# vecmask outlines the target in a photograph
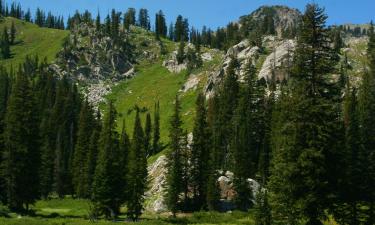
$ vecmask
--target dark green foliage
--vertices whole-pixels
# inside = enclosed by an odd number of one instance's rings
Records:
[[[180,41],[179,47],[178,50],[176,57],[178,64],[182,64],[184,61],[186,57],[185,52],[185,43],[184,41]]]
[[[95,128],[93,111],[87,100],[82,104],[80,112],[79,120],[78,125],[77,142],[75,146],[72,165],[72,175],[74,190],[75,194],[79,197],[84,198],[89,197],[89,183],[87,175],[88,175],[88,158],[89,152],[90,140],[92,133]]]
[[[101,31],[101,20],[100,13],[98,12],[95,22],[96,31],[99,32]]]
[[[375,181],[375,157],[374,153],[375,139],[375,129],[374,125],[375,119],[373,115],[373,111],[375,108],[375,36],[373,23],[372,22],[369,31],[369,40],[367,52],[369,71],[366,71],[362,79],[362,83],[360,87],[359,100],[359,118],[361,137],[361,149],[359,155],[361,163],[361,173],[362,177],[361,190],[361,199],[369,207],[367,214],[368,218],[366,224],[374,224],[375,198],[375,193],[374,189]]]
[[[192,190],[193,196],[193,200],[194,208],[198,210],[206,208],[207,190],[207,181],[209,177],[210,168],[208,163],[210,155],[210,141],[209,132],[207,120],[207,115],[205,103],[205,98],[203,94],[199,94],[196,101],[196,113],[193,131],[193,143],[191,151],[190,165],[191,173],[190,171],[191,183],[190,187]]]
[[[225,169],[223,170],[231,169],[232,162],[232,156],[230,152],[230,146],[232,138],[233,132],[232,120],[234,113],[234,109],[236,109],[238,104],[239,88],[238,78],[236,72],[238,68],[238,62],[236,59],[232,59],[229,64],[227,68],[226,75],[222,84],[220,88],[220,94],[218,98],[218,114],[215,118],[213,132],[214,137],[215,151],[213,154],[215,154],[215,161],[218,165],[217,169]]]
[[[189,24],[187,19],[185,19],[180,15],[179,15],[176,20],[174,27],[174,41],[179,42],[184,41],[188,41],[189,39]]]
[[[258,191],[256,198],[255,207],[254,212],[255,210],[255,224],[258,225],[270,225],[272,224],[271,209],[271,208],[268,201],[268,194],[267,190],[262,190],[261,187]]]
[[[165,38],[167,34],[167,27],[165,17],[162,11],[161,10],[156,14],[155,19],[155,34],[157,39],[159,39],[161,37]]]
[[[323,9],[319,8],[316,4],[307,5],[298,39],[298,45],[296,50],[292,75],[289,84],[290,92],[279,100],[285,102],[283,107],[278,117],[279,123],[284,124],[278,128],[278,136],[274,144],[274,152],[273,169],[269,187],[271,192],[273,211],[275,218],[275,223],[294,223],[299,219],[305,219],[308,224],[321,224],[320,219],[324,218],[325,214],[324,209],[328,208],[328,179],[335,173],[334,166],[329,164],[335,159],[337,148],[337,140],[336,136],[339,132],[340,122],[338,118],[338,101],[340,92],[335,88],[335,84],[330,79],[331,75],[335,70],[337,56],[328,38],[328,31],[325,26],[326,16]]]
[[[10,94],[5,117],[4,138],[4,149],[3,158],[1,166],[1,172],[2,176],[5,181],[7,199],[10,209],[17,210],[29,209],[29,204],[33,204],[39,196],[39,176],[38,171],[40,164],[40,156],[38,138],[38,121],[36,113],[35,102],[30,83],[30,82],[24,73],[18,73]]]
[[[151,155],[158,153],[160,149],[160,142],[159,144],[160,136],[160,119],[159,110],[160,112],[159,100],[156,104],[155,102],[154,113],[154,123],[153,130],[152,147],[152,151]]]
[[[128,182],[127,205],[128,210],[127,213],[128,217],[134,221],[137,221],[141,214],[142,214],[144,198],[144,194],[147,188],[147,162],[145,149],[144,142],[144,134],[141,123],[139,115],[139,110],[137,106],[137,111],[134,128],[129,157],[128,171],[127,182]]]
[[[103,125],[100,136],[99,145],[99,153],[95,173],[93,187],[92,200],[97,210],[105,214],[106,219],[116,217],[119,213],[119,209],[123,201],[124,180],[122,174],[123,170],[120,170],[122,163],[120,151],[119,147],[118,134],[116,131],[116,114],[117,114],[112,102],[110,101],[107,112],[103,120]]]
[[[197,50],[189,47],[186,54],[186,58],[188,62],[187,65],[187,70],[191,72],[193,69],[201,67],[203,63],[200,55],[199,52],[195,51]]]
[[[129,8],[125,14],[124,13],[124,18],[123,23],[124,29],[129,30],[130,26],[131,25],[135,25],[136,19],[135,20],[136,14],[136,10],[133,8]]]
[[[119,168],[121,172],[120,176],[124,178],[123,179],[125,189],[123,191],[122,189],[123,197],[123,202],[126,202],[127,200],[127,176],[129,161],[129,154],[131,146],[130,140],[128,135],[126,132],[125,121],[124,119],[123,124],[122,131],[120,137],[120,142],[119,144],[121,161],[120,166],[120,168]]]
[[[257,168],[258,154],[263,149],[264,125],[264,101],[265,95],[264,91],[265,87],[262,83],[263,80],[258,81],[257,79],[255,67],[249,64],[246,79],[247,83],[242,97],[239,102],[237,111],[233,122],[234,124],[232,145],[232,149],[234,161],[233,171],[234,173],[234,188],[237,193],[235,200],[237,207],[242,210],[247,210],[252,204],[252,193],[248,183],[247,179],[255,176]]]
[[[182,161],[182,155],[183,149],[182,142],[184,135],[182,128],[181,112],[180,102],[177,95],[176,97],[174,109],[174,113],[170,121],[170,131],[169,135],[170,139],[170,147],[171,151],[168,155],[168,165],[167,182],[166,201],[168,208],[172,213],[175,218],[178,209],[180,199],[180,195],[184,189],[183,178]]]
[[[148,13],[148,10],[143,8],[142,7],[139,11],[137,25],[147,30],[150,30],[151,26],[150,25],[150,21]]]
[[[145,130],[144,128],[145,133],[144,142],[146,155],[147,157],[151,155],[151,147],[152,129],[151,116],[148,112],[146,118]]]
[[[1,40],[1,55],[3,59],[7,59],[11,57],[10,44],[10,40],[7,27],[5,26],[3,30],[3,32],[0,42]]]

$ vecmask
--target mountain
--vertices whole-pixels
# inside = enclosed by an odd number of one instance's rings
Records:
[[[202,65],[197,68],[188,68],[190,61],[186,59],[179,63],[177,59],[179,44],[166,38],[156,39],[154,33],[136,26],[130,26],[130,31],[121,30],[117,39],[96,31],[94,27],[82,22],[69,31],[41,28],[33,24],[9,17],[3,18],[0,24],[0,31],[6,26],[10,27],[12,22],[16,24],[17,35],[16,44],[11,47],[12,58],[0,62],[7,67],[15,66],[19,63],[28,55],[37,55],[41,58],[47,57],[47,62],[51,63],[50,68],[57,77],[67,76],[79,84],[80,89],[91,103],[102,111],[109,100],[113,101],[118,112],[117,125],[118,130],[122,129],[123,120],[126,120],[128,134],[132,132],[135,116],[135,104],[141,109],[142,122],[148,113],[153,114],[155,103],[160,102],[161,141],[163,146],[163,151],[156,155],[149,158],[150,183],[151,189],[148,195],[147,209],[151,211],[163,211],[164,203],[163,189],[160,185],[165,182],[165,159],[164,155],[168,150],[169,120],[172,115],[175,96],[178,94],[181,98],[183,127],[190,133],[193,127],[195,112],[195,101],[198,93],[203,91],[207,98],[212,97],[225,76],[230,60],[236,58],[240,66],[236,72],[239,76],[239,80],[243,81],[243,75],[247,65],[251,63],[256,66],[258,73],[258,78],[268,81],[274,77],[279,81],[287,79],[296,44],[295,34],[302,15],[298,10],[282,6],[263,6],[250,14],[240,17],[237,23],[243,35],[239,41],[225,51],[202,46],[199,55]],[[348,63],[354,68],[349,72],[354,75],[352,79],[359,81],[365,60],[367,36],[357,37],[343,33],[344,45],[341,49],[341,58],[348,57]],[[187,44],[184,48],[185,53],[195,48],[194,44]],[[253,33],[258,33],[260,42],[254,43]],[[229,176],[220,177],[230,181]],[[229,186],[225,182],[223,186]]]

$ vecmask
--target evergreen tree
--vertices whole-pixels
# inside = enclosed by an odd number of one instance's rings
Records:
[[[182,64],[184,62],[185,58],[186,58],[184,48],[185,50],[185,43],[184,41],[180,41],[180,42],[178,50],[176,57],[178,64]]]
[[[180,102],[177,95],[176,97],[174,109],[174,113],[170,121],[171,125],[169,134],[170,140],[171,151],[168,155],[168,164],[167,181],[166,202],[169,209],[172,213],[175,218],[180,202],[180,195],[184,188],[183,184],[182,155],[182,147],[181,143],[183,139],[182,121],[180,116],[181,110]]]
[[[133,135],[129,157],[128,174],[127,182],[128,182],[127,206],[128,210],[127,213],[128,217],[136,222],[142,213],[144,198],[144,194],[146,190],[147,186],[147,162],[145,149],[144,144],[144,134],[141,123],[138,106],[137,111],[134,128]]]
[[[102,31],[101,30],[101,22],[100,13],[98,12],[96,19],[95,25],[97,33],[98,32]]]
[[[150,23],[149,19],[148,10],[143,8],[141,8],[138,15],[138,26],[139,26],[147,30],[150,30]]]
[[[89,153],[90,140],[93,129],[95,129],[93,122],[94,118],[93,117],[93,112],[87,100],[82,105],[80,112],[78,127],[77,142],[75,146],[72,167],[73,183],[74,187],[74,191],[77,197],[84,198],[88,197],[89,191],[89,184],[87,179],[88,169],[88,161],[87,161]]]
[[[95,174],[95,169],[97,164],[98,152],[98,141],[100,137],[100,127],[97,127],[97,128],[93,130],[91,134],[89,148],[88,146],[89,151],[87,159],[87,172],[86,176],[87,184],[87,189],[88,191],[87,196],[91,197],[93,192],[93,185]]]
[[[120,138],[120,154],[122,163],[120,164],[121,166],[120,170],[122,173],[123,174],[119,175],[123,177],[124,186],[127,187],[127,176],[129,161],[129,154],[131,146],[130,145],[130,140],[128,135],[126,131],[125,120],[123,122],[122,130]],[[127,195],[128,197],[127,189],[124,189],[123,192],[123,202],[126,202],[128,198]]]
[[[156,104],[155,102],[154,111],[154,122],[153,131],[153,135],[152,142],[153,140],[152,147],[152,151],[151,155],[158,153],[160,149],[160,142],[159,144],[160,136],[160,113],[159,115],[160,110],[159,101]]]
[[[125,14],[124,15],[124,22],[123,20],[124,29],[129,30],[130,26],[131,25],[135,25],[136,19],[135,20],[136,14],[136,10],[133,8],[129,8]]]
[[[319,8],[316,4],[309,4],[306,8],[299,34],[290,84],[290,93],[282,100],[287,102],[279,116],[281,121],[284,125],[280,127],[278,139],[274,145],[273,169],[270,181],[270,195],[275,219],[274,223],[286,223],[295,224],[297,220],[304,218],[308,224],[322,224],[320,220],[324,217],[324,211],[328,206],[328,179],[335,172],[329,164],[335,159],[337,148],[335,135],[339,133],[338,106],[339,92],[335,87],[335,83],[330,80],[330,76],[335,70],[335,66],[338,58],[330,43],[328,31],[325,26],[326,16],[323,9]]]
[[[162,11],[161,10],[156,14],[155,19],[155,34],[157,39],[161,38],[159,37],[163,37],[165,38],[167,34],[167,27],[165,19],[165,17]]]
[[[99,143],[99,153],[95,173],[93,188],[92,200],[97,210],[103,213],[107,219],[115,217],[119,214],[119,209],[123,200],[123,191],[125,187],[123,185],[123,177],[121,175],[123,171],[119,171],[121,160],[120,161],[118,134],[116,131],[116,114],[117,114],[112,102],[110,101],[107,112],[103,120],[103,125],[100,136]]]
[[[204,95],[200,93],[197,98],[196,103],[196,112],[194,125],[193,132],[193,143],[191,151],[191,157],[190,162],[191,174],[190,172],[191,179],[191,183],[190,188],[192,189],[193,197],[193,203],[195,209],[202,209],[206,208],[207,190],[207,181],[209,177],[209,172],[208,163],[210,154],[209,149],[209,134],[207,120],[207,114],[205,106],[205,99]]]
[[[145,149],[146,155],[147,157],[151,155],[151,140],[152,130],[151,117],[150,113],[147,113],[146,119],[145,130],[145,135],[144,139]]]
[[[34,203],[39,196],[39,177],[40,153],[39,151],[37,118],[32,90],[28,78],[20,71],[18,73],[10,95],[5,117],[4,140],[4,150],[1,168],[2,176],[5,182],[7,201],[10,208],[18,211],[23,210],[25,205],[27,211],[29,209],[29,205]]]
[[[261,150],[262,146],[263,130],[262,124],[263,118],[261,117],[264,111],[262,108],[264,105],[262,101],[264,98],[264,92],[258,90],[259,83],[257,79],[256,71],[254,66],[250,63],[246,78],[247,83],[246,84],[245,92],[240,100],[234,120],[234,136],[232,145],[234,162],[233,170],[234,174],[234,188],[237,194],[235,201],[238,208],[245,211],[252,205],[252,192],[247,181],[247,179],[254,176],[256,172],[257,153]]]
[[[361,167],[362,182],[361,183],[361,189],[360,193],[362,193],[361,199],[368,207],[368,218],[365,224],[374,224],[375,198],[375,192],[372,187],[375,185],[375,157],[374,153],[375,139],[375,132],[373,111],[375,108],[375,37],[374,26],[371,22],[369,30],[369,39],[367,51],[367,55],[369,66],[369,71],[365,72],[361,82],[359,97],[359,115],[361,138],[361,145],[362,147],[360,151]]]
[[[238,78],[236,72],[238,68],[238,62],[234,57],[230,62],[227,68],[226,74],[223,82],[220,88],[220,95],[218,101],[218,115],[215,119],[214,130],[213,132],[215,137],[214,138],[215,150],[214,155],[216,153],[215,160],[222,169],[226,170],[230,168],[232,157],[230,150],[230,144],[233,132],[232,131],[232,120],[234,113],[234,109],[237,108],[239,92],[239,87]],[[216,167],[217,169],[221,168]]]
[[[10,47],[10,43],[8,31],[7,27],[5,26],[3,30],[3,33],[1,41],[1,51],[2,57],[3,59],[7,59],[10,58],[11,54]]]

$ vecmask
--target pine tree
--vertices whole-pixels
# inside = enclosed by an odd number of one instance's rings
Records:
[[[127,212],[128,217],[136,222],[142,213],[144,198],[144,194],[146,190],[147,186],[147,163],[146,154],[144,146],[144,134],[141,123],[138,106],[137,109],[133,134],[133,138],[131,142],[131,147],[129,156],[129,160],[127,181],[128,185],[127,204],[128,211]]]
[[[102,31],[101,30],[101,22],[100,13],[98,12],[96,19],[95,25],[97,33],[98,32]]]
[[[150,30],[150,23],[148,14],[148,10],[143,8],[141,8],[138,15],[138,26],[139,26],[147,30]]]
[[[145,149],[146,155],[147,157],[151,155],[152,150],[151,149],[151,140],[152,130],[151,117],[150,113],[147,113],[146,119],[145,130],[145,135],[144,139]]]
[[[200,93],[197,98],[196,103],[196,112],[193,131],[193,143],[191,151],[191,157],[190,161],[191,173],[190,172],[191,180],[191,187],[193,194],[193,200],[194,208],[199,210],[206,208],[207,190],[207,181],[209,177],[209,172],[208,163],[210,154],[209,149],[210,148],[209,141],[209,134],[207,120],[207,114],[205,106],[205,99],[204,94]]]
[[[136,14],[136,10],[133,8],[129,8],[125,14],[124,13],[124,18],[123,25],[125,30],[129,30],[130,26],[131,25],[135,25],[136,18],[135,20]]]
[[[176,97],[174,109],[174,113],[170,121],[171,125],[169,134],[170,140],[171,151],[168,155],[168,164],[167,181],[166,202],[169,209],[172,213],[175,218],[176,214],[179,208],[180,196],[184,188],[183,182],[182,157],[182,147],[181,143],[183,139],[182,121],[180,116],[181,110],[180,102],[177,95]]]
[[[89,153],[90,138],[94,128],[93,120],[94,120],[93,116],[93,112],[87,100],[82,105],[80,112],[78,128],[77,141],[75,148],[73,157],[72,170],[73,179],[74,191],[77,197],[84,198],[88,197],[89,191],[88,189],[89,185],[87,178],[88,170],[88,161],[87,161]]]
[[[125,120],[123,122],[122,130],[120,138],[120,155],[122,163],[120,164],[121,166],[120,171],[122,171],[122,173],[123,174],[119,175],[123,177],[124,186],[127,187],[127,176],[129,161],[129,154],[131,146],[129,137],[126,131]],[[127,189],[123,190],[123,202],[126,202],[128,198],[126,197],[128,196]]]
[[[3,134],[5,127],[5,121],[4,121],[6,113],[7,104],[9,96],[10,90],[10,79],[5,69],[6,68],[0,67],[0,166],[2,163],[2,157],[4,149],[4,143]],[[0,202],[5,202],[6,198],[6,196],[4,186],[4,181],[1,172],[1,166],[0,169]]]
[[[160,148],[160,142],[159,144],[160,136],[160,111],[159,100],[156,104],[155,102],[154,111],[154,120],[153,133],[153,137],[152,142],[153,140],[152,147],[152,151],[151,155],[153,155],[159,152]]]
[[[281,124],[278,139],[274,145],[273,168],[269,186],[271,202],[275,219],[274,223],[286,223],[295,224],[297,220],[304,218],[310,224],[322,224],[320,220],[324,217],[324,211],[328,206],[328,179],[335,172],[329,164],[335,159],[337,149],[336,134],[340,132],[338,129],[340,122],[338,118],[338,101],[340,92],[336,90],[335,85],[330,79],[330,75],[335,71],[335,66],[338,58],[328,38],[328,31],[325,26],[326,16],[323,9],[319,8],[316,4],[309,4],[306,8],[299,34],[298,41],[290,83],[290,91],[282,101],[287,102],[288,106],[283,106],[279,119]]]
[[[28,78],[20,71],[18,73],[10,95],[5,117],[4,140],[4,150],[1,168],[2,176],[5,181],[7,200],[10,208],[18,211],[23,210],[25,205],[28,211],[29,205],[34,203],[39,196],[39,176],[38,176],[40,161],[40,156],[38,138],[37,118],[32,90]]]
[[[217,147],[219,142],[217,133],[219,124],[217,119],[218,115],[219,102],[217,92],[208,102],[207,118],[207,122],[209,127],[209,142],[212,143],[210,147],[210,153],[208,162],[208,168],[207,193],[206,201],[209,210],[218,210],[219,208],[220,194],[220,190],[218,182],[219,175],[217,170],[221,169],[221,166],[219,162],[218,155],[216,152]]]
[[[121,183],[122,177],[117,176],[123,171],[118,171],[120,162],[119,155],[119,147],[118,134],[116,131],[116,111],[112,102],[109,102],[108,109],[103,121],[103,125],[100,136],[99,145],[99,152],[93,186],[92,201],[97,209],[103,212],[106,218],[111,218],[116,217],[119,213],[119,208],[123,202],[122,201],[122,197],[124,188],[122,181]]]
[[[230,152],[230,144],[233,132],[232,131],[232,120],[234,113],[234,109],[237,108],[239,92],[239,88],[238,77],[236,73],[238,66],[238,62],[234,57],[230,62],[226,72],[226,75],[222,84],[220,87],[220,94],[217,103],[219,107],[217,112],[219,112],[215,119],[214,130],[215,155],[216,161],[224,170],[230,169],[231,161],[232,156]]]
[[[185,50],[185,43],[184,41],[180,41],[180,42],[178,50],[176,57],[178,64],[182,64],[184,62],[185,58],[186,58],[184,48]]]
[[[374,26],[371,22],[369,30],[369,39],[367,51],[367,56],[369,64],[369,71],[365,72],[361,82],[359,97],[359,114],[361,138],[361,143],[362,147],[360,152],[362,181],[361,184],[361,194],[362,192],[361,200],[365,202],[368,207],[368,217],[366,224],[374,224],[375,198],[375,192],[372,187],[375,185],[375,157],[374,153],[375,139],[374,134],[375,134],[373,110],[375,109],[375,37]]]
[[[7,59],[10,58],[11,54],[10,47],[10,43],[8,31],[7,27],[5,26],[3,30],[3,33],[1,41],[1,51],[2,57],[3,59]]]
[[[246,82],[245,92],[240,100],[236,114],[234,118],[234,136],[232,145],[234,162],[233,170],[234,174],[234,188],[237,194],[235,200],[237,207],[241,210],[246,211],[252,204],[252,192],[247,181],[247,179],[254,176],[256,172],[257,152],[260,152],[262,146],[263,130],[262,124],[263,118],[261,117],[264,110],[262,109],[263,105],[264,93],[258,90],[259,83],[257,79],[255,67],[250,63],[246,78]]]

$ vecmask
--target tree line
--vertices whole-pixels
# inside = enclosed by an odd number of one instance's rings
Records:
[[[159,103],[155,104],[153,124],[150,113],[147,114],[144,127],[141,121],[139,108],[135,106],[136,116],[132,139],[126,132],[124,120],[121,134],[117,130],[117,114],[113,103],[109,102],[103,118],[100,112],[95,110],[86,99],[80,94],[76,85],[66,77],[56,78],[48,69],[48,65],[45,61],[39,62],[38,57],[27,57],[22,65],[17,70],[0,67],[0,151],[0,201],[13,211],[21,213],[29,213],[30,205],[39,199],[62,198],[67,195],[72,195],[76,198],[90,199],[93,206],[91,216],[98,216],[103,215],[107,218],[115,218],[120,212],[120,206],[126,205],[128,217],[136,221],[142,212],[142,206],[147,183],[147,157],[160,152],[160,128]]]
[[[350,67],[346,57],[334,48],[331,31],[326,25],[327,16],[322,8],[315,4],[308,4],[297,34],[297,46],[288,75],[289,79],[277,81],[273,73],[270,80],[258,80],[255,66],[250,63],[246,66],[245,82],[239,84],[237,74],[240,66],[234,57],[231,61],[221,85],[217,88],[214,96],[207,101],[202,94],[198,96],[196,103],[196,112],[191,146],[187,145],[186,131],[182,130],[181,110],[178,97],[176,100],[174,113],[171,122],[166,199],[169,208],[175,216],[179,211],[221,210],[220,190],[218,186],[218,177],[228,171],[232,171],[234,175],[233,186],[236,193],[234,200],[237,209],[245,211],[252,209],[255,214],[256,224],[320,224],[331,214],[339,224],[374,224],[374,145],[375,130],[373,113],[375,105],[375,41],[374,25],[370,25],[367,53],[368,63],[360,85],[354,85],[349,74]],[[247,178],[255,178],[261,186],[255,197],[249,185]]]

